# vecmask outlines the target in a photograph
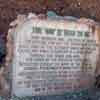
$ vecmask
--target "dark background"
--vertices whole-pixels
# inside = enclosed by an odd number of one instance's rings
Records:
[[[79,17],[86,17],[95,19],[96,21],[100,21],[100,0],[0,0],[0,32],[3,33],[7,33],[9,27],[9,23],[13,20],[15,19],[18,14],[24,14],[22,13],[27,14],[29,12],[42,13],[46,13],[48,9],[49,10],[54,10],[57,14],[62,15],[69,15]]]

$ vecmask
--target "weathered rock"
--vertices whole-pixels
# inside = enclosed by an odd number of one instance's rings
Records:
[[[7,0],[9,1],[4,0],[0,0],[0,24],[1,22],[0,27],[0,32],[3,32],[7,33],[9,27],[9,23],[16,18],[17,15],[21,13],[27,14],[28,12],[45,13],[46,13],[47,10],[53,10],[57,12],[58,14],[63,15],[68,15],[80,17],[84,17],[82,16],[92,18],[98,21],[100,21],[100,6],[99,8],[100,1],[98,0],[88,0],[84,2],[84,0]]]

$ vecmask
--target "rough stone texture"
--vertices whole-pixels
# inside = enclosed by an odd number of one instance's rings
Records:
[[[9,27],[9,23],[13,20],[15,19],[18,14],[27,14],[28,12],[45,13],[48,11],[46,10],[54,10],[57,14],[62,15],[69,15],[79,17],[87,17],[95,19],[95,20],[100,21],[100,0],[0,0],[0,39],[1,37],[5,40],[7,32]],[[3,60],[1,59],[5,57],[1,57],[0,60]],[[96,79],[99,80],[100,76]],[[99,93],[98,95],[99,97],[100,92],[97,93]],[[95,84],[97,85],[97,81]],[[94,99],[92,100],[96,100],[98,99]],[[4,43],[1,44],[4,45]],[[5,51],[3,50],[2,50],[3,52]],[[2,54],[1,52],[0,55]],[[3,56],[5,56],[4,54]],[[97,97],[96,95],[95,97]],[[2,34],[3,33],[5,34]]]
[[[18,14],[21,13],[25,13],[27,14],[28,12],[45,13],[46,13],[47,10],[53,10],[57,12],[57,14],[64,15],[69,15],[73,16],[94,18],[95,20],[100,21],[100,0],[0,0],[0,32],[5,32],[6,34],[9,26],[9,23],[14,19],[15,19]]]

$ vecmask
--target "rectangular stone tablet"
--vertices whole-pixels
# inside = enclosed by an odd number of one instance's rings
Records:
[[[11,32],[10,31],[10,35],[12,35],[13,40],[13,46],[12,53],[13,51],[12,62],[12,94],[16,95],[17,96],[29,96],[50,95],[57,95],[62,94],[68,92],[77,91],[82,89],[86,89],[92,87],[94,83],[94,79],[99,50],[97,44],[98,44],[96,32],[95,31],[93,32],[91,27],[89,25],[83,24],[76,22],[72,22],[65,20],[57,20],[45,19],[31,18],[26,20],[20,24]]]

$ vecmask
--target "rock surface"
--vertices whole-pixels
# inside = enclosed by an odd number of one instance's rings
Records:
[[[92,18],[98,21],[100,21],[100,9],[99,4],[100,6],[100,0],[86,0],[84,3],[84,0],[7,0],[9,1],[5,0],[0,0],[0,32],[8,33],[7,32],[7,31],[9,27],[9,23],[13,20],[15,19],[18,14],[24,14],[22,13],[27,14],[28,12],[45,13],[46,13],[47,10],[54,10],[57,14],[62,15],[69,15],[79,17],[87,17]]]

